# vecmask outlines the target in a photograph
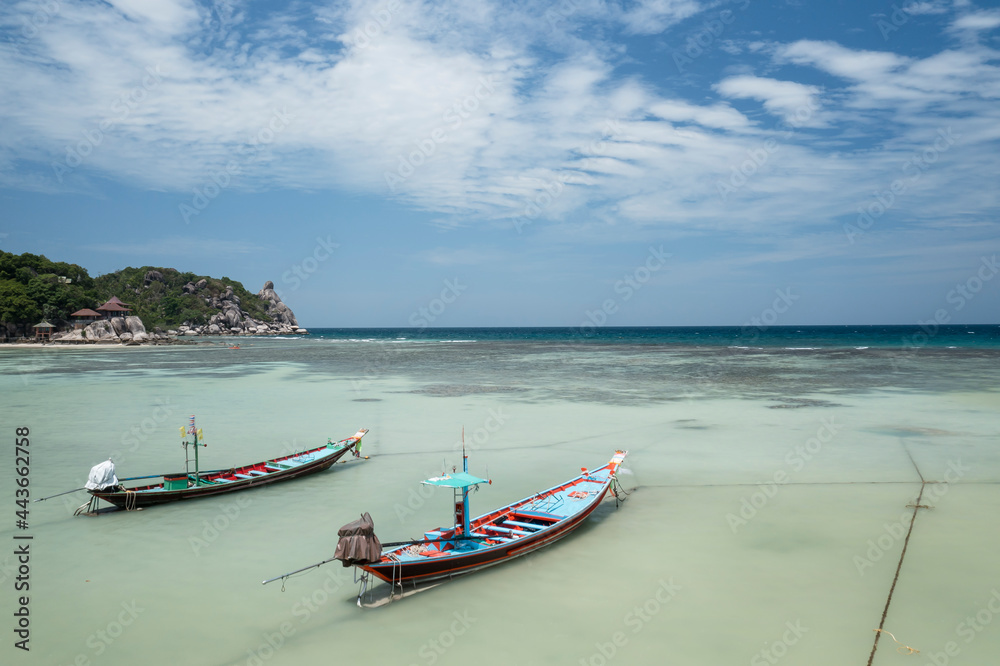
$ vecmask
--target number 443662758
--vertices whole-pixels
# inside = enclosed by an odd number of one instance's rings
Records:
[[[21,529],[27,529],[28,511],[27,507],[30,495],[30,477],[29,438],[28,440],[29,431],[28,427],[20,427],[16,429],[15,448],[15,471],[17,488],[15,492],[17,509],[16,514],[18,519],[17,526]]]

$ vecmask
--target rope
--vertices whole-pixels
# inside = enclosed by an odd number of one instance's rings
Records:
[[[914,466],[921,481],[921,487],[917,498],[913,505],[907,505],[913,507],[913,512],[900,557],[892,584],[889,591],[879,626],[875,631],[876,635],[868,661],[866,666],[871,666],[878,646],[879,639],[884,628],[887,615],[904,560],[908,545],[919,509],[928,507],[921,504],[922,496],[927,483],[904,443],[904,449]]]
[[[126,489],[125,492],[125,511],[133,511],[136,509],[137,495],[134,490]]]
[[[921,651],[899,642],[891,632],[883,629],[875,629],[875,633],[886,633],[900,646],[895,649],[900,653],[908,655],[918,653]]]

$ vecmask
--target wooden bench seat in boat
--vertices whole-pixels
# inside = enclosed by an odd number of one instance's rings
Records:
[[[478,533],[473,532],[470,536],[479,537],[491,540],[503,542],[508,542],[514,540],[511,538],[488,534]]]
[[[256,477],[250,475],[239,473],[235,473],[234,476],[238,478],[245,479],[252,479]]]
[[[499,532],[506,534],[515,534],[516,536],[520,536],[526,534],[525,530],[519,529],[513,529],[492,525],[485,525],[482,529]]]
[[[546,522],[551,523],[557,522],[563,519],[565,517],[548,513],[536,511],[524,510],[515,510],[510,515],[516,518],[522,518],[546,521]]]
[[[520,522],[518,521],[507,519],[504,524],[513,525],[521,528],[528,529],[534,531],[538,531],[544,528],[546,526]]]
[[[250,475],[257,476],[263,476],[267,475],[267,473],[262,471],[256,470],[251,470],[248,472]]]

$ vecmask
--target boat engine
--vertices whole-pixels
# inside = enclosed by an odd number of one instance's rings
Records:
[[[381,558],[382,547],[374,531],[373,521],[366,511],[360,519],[343,526],[338,532],[339,539],[335,551],[334,558],[342,561],[344,567],[359,564],[378,562]]]
[[[85,485],[86,489],[99,491],[119,486],[119,481],[116,476],[114,464],[110,459],[93,467],[90,471],[88,479]]]

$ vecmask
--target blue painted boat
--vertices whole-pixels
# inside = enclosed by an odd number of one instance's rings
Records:
[[[591,514],[612,488],[617,498],[616,475],[628,452],[619,450],[605,466],[591,470],[583,469],[581,474],[563,483],[473,519],[469,518],[468,499],[469,489],[490,481],[468,474],[467,457],[463,455],[463,471],[427,479],[424,484],[453,489],[455,497],[455,525],[427,531],[422,540],[382,545],[374,551],[382,553],[376,560],[352,555],[367,552],[363,546],[378,543],[371,526],[369,534],[358,531],[356,523],[345,527],[335,555],[346,566],[353,565],[366,572],[362,579],[366,589],[367,575],[371,574],[390,584],[393,590],[409,585],[443,579],[480,570],[529,553],[551,544],[572,532]]]

